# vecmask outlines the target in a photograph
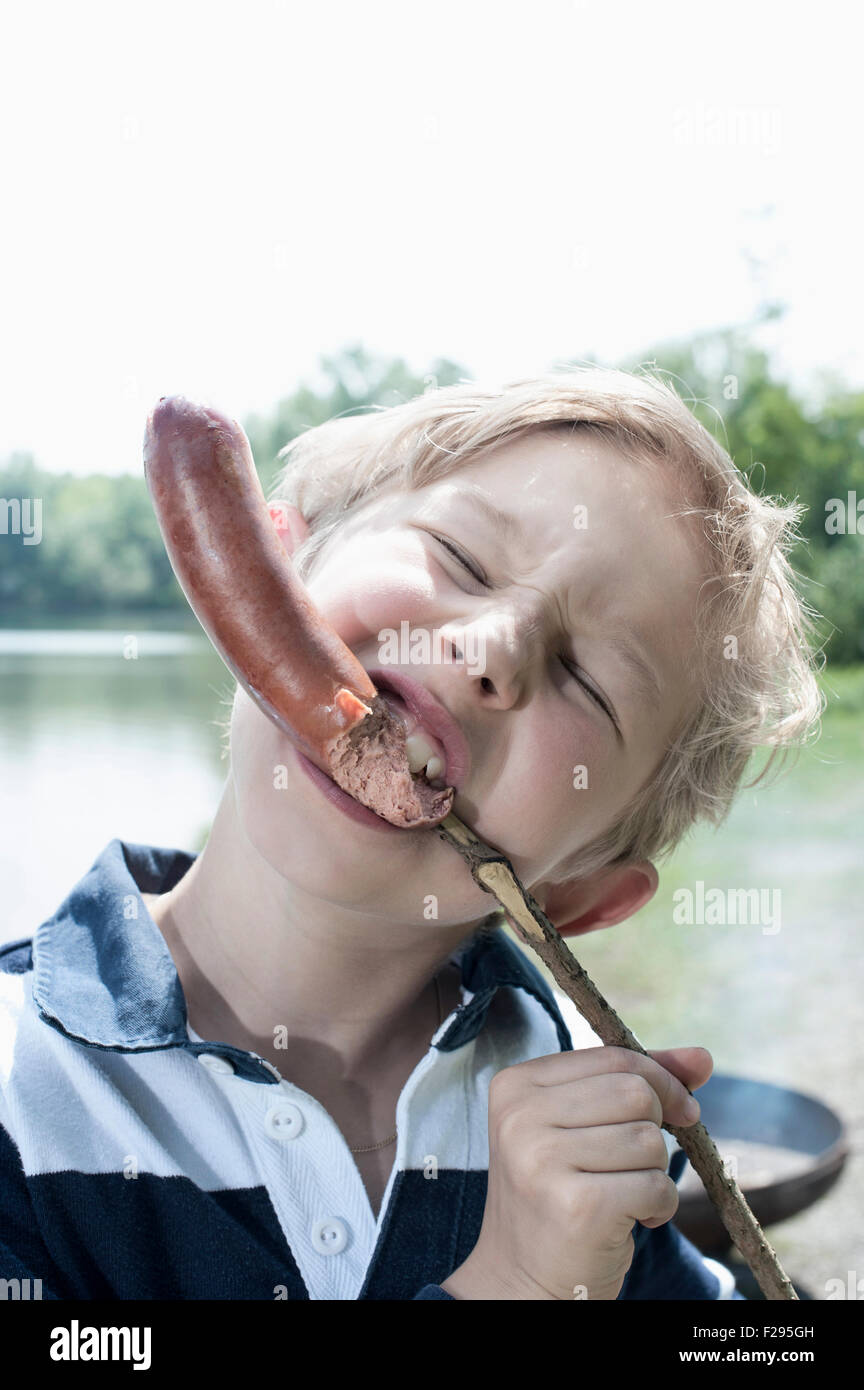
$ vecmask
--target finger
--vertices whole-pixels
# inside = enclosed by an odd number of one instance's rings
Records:
[[[545,1124],[552,1128],[578,1129],[629,1123],[650,1122],[659,1127],[663,1121],[662,1106],[654,1088],[638,1073],[603,1073],[555,1086],[535,1087],[523,1105],[526,1125],[536,1128],[538,1124]]]
[[[666,1173],[668,1166],[668,1152],[659,1127],[649,1120],[611,1124],[604,1124],[571,1130],[559,1129],[562,1160],[582,1172],[611,1172],[657,1170]]]
[[[698,1118],[699,1108],[679,1079],[652,1057],[629,1049],[611,1046],[577,1050],[536,1058],[507,1069],[513,1075],[513,1083],[517,1085],[520,1079],[538,1086],[558,1086],[593,1075],[629,1072],[643,1076],[657,1093],[662,1107],[663,1120],[668,1124],[684,1126],[691,1124]]]
[[[712,1056],[707,1049],[695,1046],[662,1050],[651,1050],[649,1055],[662,1066],[673,1074],[691,1091],[703,1086],[713,1073],[714,1065]]]
[[[585,1215],[612,1231],[613,1238],[625,1240],[636,1221],[651,1228],[664,1224],[676,1214],[680,1197],[676,1185],[667,1174],[657,1169],[649,1169],[636,1172],[581,1173],[578,1179],[584,1194],[580,1204]]]

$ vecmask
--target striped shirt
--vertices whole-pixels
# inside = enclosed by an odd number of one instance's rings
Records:
[[[467,1258],[479,1236],[488,1182],[488,1084],[499,1069],[576,1046],[595,1045],[578,1016],[500,929],[481,930],[451,956],[461,971],[461,1002],[440,1027],[398,1097],[396,1156],[377,1219],[345,1139],[324,1106],[289,1080],[262,1057],[222,1042],[202,1039],[188,1025],[184,997],[171,954],[140,894],[169,892],[195,860],[189,852],[114,841],[33,936],[0,948],[0,1288],[29,1280],[43,1299],[247,1299],[335,1300],[448,1299],[440,1284]],[[701,1256],[671,1223],[653,1230],[634,1225],[635,1252],[619,1299],[740,1299],[724,1267]],[[678,1149],[668,1170],[676,1181],[686,1159]]]

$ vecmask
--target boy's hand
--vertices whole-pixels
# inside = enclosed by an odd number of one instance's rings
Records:
[[[712,1075],[713,1059],[703,1048],[681,1048],[644,1054],[618,1047],[595,1047],[536,1058],[502,1070],[494,1077],[489,1090],[489,1175],[484,1217],[478,1241],[470,1256],[441,1286],[458,1299],[573,1299],[575,1286],[584,1286],[590,1300],[615,1300],[634,1256],[633,1224],[654,1228],[673,1218],[678,1206],[678,1189],[667,1173],[668,1155],[660,1127],[663,1122],[687,1127],[699,1117],[685,1112],[688,1087],[699,1087]]]

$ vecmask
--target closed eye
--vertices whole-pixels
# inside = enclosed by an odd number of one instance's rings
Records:
[[[572,662],[562,657],[558,657],[562,664],[591,698],[606,714],[616,728],[618,728],[617,722],[610,708],[596,690],[585,681],[579,673],[579,668],[574,666]]]
[[[456,558],[463,567],[476,579],[485,586],[489,587],[488,581],[485,576],[469,563],[466,557],[444,538],[436,535],[434,538],[452,555]]]
[[[609,707],[600,695],[582,677],[577,666],[569,659],[559,655],[559,660],[563,666],[589,696],[597,706],[601,708],[610,720],[620,735],[620,731],[614,715]],[[485,577],[459,550],[443,537],[430,533],[463,567],[474,578],[485,587],[490,587],[489,582]]]

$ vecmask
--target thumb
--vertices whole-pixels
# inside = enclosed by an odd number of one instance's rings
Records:
[[[691,1092],[706,1083],[714,1069],[713,1058],[707,1050],[701,1047],[684,1047],[673,1049],[650,1051],[649,1055],[685,1085]]]

